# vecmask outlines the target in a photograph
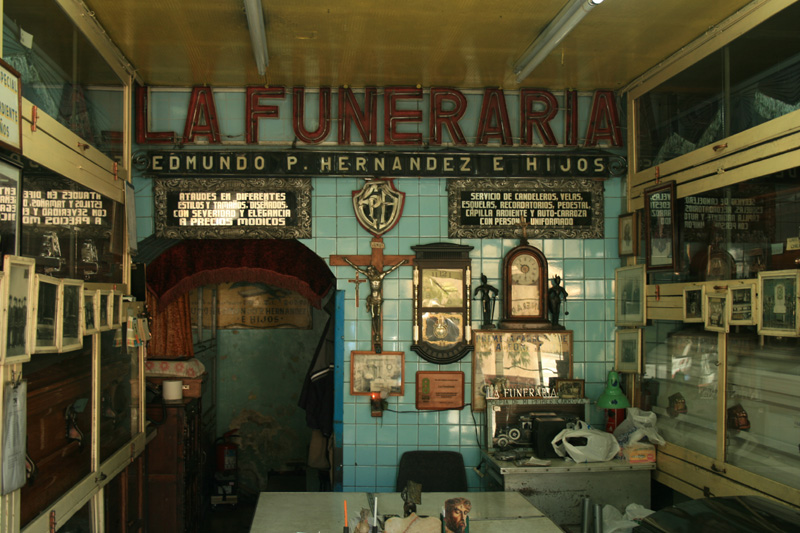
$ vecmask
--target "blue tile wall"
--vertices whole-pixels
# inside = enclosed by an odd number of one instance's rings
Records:
[[[461,411],[436,412],[416,411],[414,377],[418,370],[438,370],[438,366],[425,362],[409,349],[411,342],[411,268],[401,267],[384,280],[384,350],[405,352],[405,395],[388,397],[388,411],[380,418],[372,417],[367,396],[350,396],[349,370],[344,372],[343,391],[343,491],[393,491],[397,465],[403,451],[418,449],[458,450],[465,457],[470,490],[480,490],[483,481],[472,470],[480,461],[479,443],[484,441],[485,413],[471,411],[469,405]],[[586,395],[594,399],[601,393],[614,358],[613,289],[614,269],[621,265],[617,252],[617,218],[624,207],[624,185],[620,177],[605,181],[605,238],[578,240],[531,239],[531,243],[544,251],[548,259],[551,275],[559,274],[569,295],[564,324],[574,332],[574,377],[586,380]],[[514,239],[475,239],[453,240],[447,237],[447,202],[446,179],[395,179],[395,187],[406,194],[406,202],[400,223],[384,236],[387,254],[413,254],[412,245],[444,241],[470,245],[474,280],[485,274],[492,286],[501,287],[502,257],[519,242]],[[313,237],[300,241],[327,261],[330,255],[369,255],[371,236],[356,223],[352,210],[351,191],[361,189],[363,181],[355,178],[314,178],[313,183]],[[352,268],[347,265],[331,268],[338,280],[337,288],[345,293],[344,354],[343,368],[349,369],[351,350],[370,350],[370,318],[363,301],[366,295],[362,284],[360,305],[356,309]],[[178,93],[159,100],[151,130],[183,131],[176,117],[185,113],[189,95]],[[149,178],[134,176],[137,205],[137,229],[140,240],[153,233],[152,190]],[[471,353],[459,362],[441,369],[464,371],[467,402],[471,400]],[[241,106],[233,96],[229,100],[217,100],[218,105]],[[592,408],[592,422],[601,423],[603,413]],[[480,318],[474,312],[473,328],[480,327]],[[495,320],[499,319],[499,300]]]

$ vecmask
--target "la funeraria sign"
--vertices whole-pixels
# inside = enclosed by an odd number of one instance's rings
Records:
[[[292,150],[185,150],[148,152],[148,171],[156,177],[156,232],[168,236],[227,237],[244,234],[261,237],[294,238],[310,235],[310,198],[307,177],[312,175],[373,177],[436,176],[459,178],[607,178],[621,158],[602,151],[600,147],[622,148],[620,121],[613,91],[595,91],[586,110],[587,96],[566,90],[558,100],[551,91],[525,88],[508,96],[502,89],[485,89],[479,99],[452,88],[385,87],[379,99],[378,89],[372,86],[357,92],[348,87],[309,89],[302,87],[247,87],[244,91],[244,145],[282,144],[286,139],[261,139],[262,120],[282,120],[290,105],[293,138]],[[174,132],[148,130],[147,120],[148,90],[137,88],[136,135],[139,144],[222,145],[222,137],[212,88],[198,86],[191,91],[182,138]],[[269,192],[281,201],[281,212],[270,210],[261,221],[258,210],[240,203],[224,217],[212,202],[230,202],[243,195],[249,196],[265,188],[268,177]],[[349,151],[296,149],[296,145],[329,145],[350,146],[356,143],[367,148],[358,152]],[[218,199],[198,197],[213,184],[223,192]],[[552,147],[573,149],[545,153],[540,150]],[[466,216],[451,213],[451,223]],[[201,208],[183,201],[206,202]],[[536,234],[536,219],[532,219],[532,234]],[[510,230],[498,227],[498,236]],[[479,112],[470,109],[480,104]]]

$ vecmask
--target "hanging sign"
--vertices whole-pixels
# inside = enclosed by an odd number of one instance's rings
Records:
[[[310,304],[307,299],[297,293],[262,283],[237,282],[218,285],[217,329],[253,328],[258,329],[281,328],[310,329],[312,322]]]
[[[604,198],[602,182],[588,179],[493,180],[464,179],[448,181],[448,238],[512,238],[517,236],[520,223],[527,224],[527,237],[573,239],[604,238]]]

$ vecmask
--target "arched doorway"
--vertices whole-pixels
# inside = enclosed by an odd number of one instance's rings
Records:
[[[313,424],[332,427],[332,349],[325,340],[332,336],[334,315],[332,297],[335,279],[327,264],[300,242],[291,240],[200,240],[173,241],[151,238],[140,243],[137,258],[145,261],[148,299],[154,309],[154,337],[157,359],[177,353],[200,357],[211,375],[207,386],[215,391],[214,398],[203,398],[205,440],[213,457],[213,443],[226,432],[234,429],[239,437],[239,482],[241,489],[257,492],[268,490],[270,473],[305,467]],[[185,313],[173,312],[173,307],[189,306],[190,294],[209,286],[253,294],[291,291],[305,299],[311,308],[310,326],[306,328],[265,328],[255,324],[216,328],[212,343],[206,338],[198,338],[195,330],[181,336],[178,322],[186,322]],[[331,401],[320,410],[316,395],[328,393],[327,388],[307,383],[314,367],[324,366],[329,348],[331,365],[330,386]],[[160,329],[169,333],[170,339],[156,339]],[[312,394],[311,406],[298,404]],[[187,339],[191,339],[192,346],[186,347]]]

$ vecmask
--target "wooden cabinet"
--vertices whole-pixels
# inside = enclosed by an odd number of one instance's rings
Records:
[[[148,418],[156,424],[158,434],[147,447],[148,472],[148,532],[153,533],[193,533],[199,530],[203,507],[201,495],[202,478],[201,443],[201,400],[194,398],[185,398],[181,401],[147,404]]]

